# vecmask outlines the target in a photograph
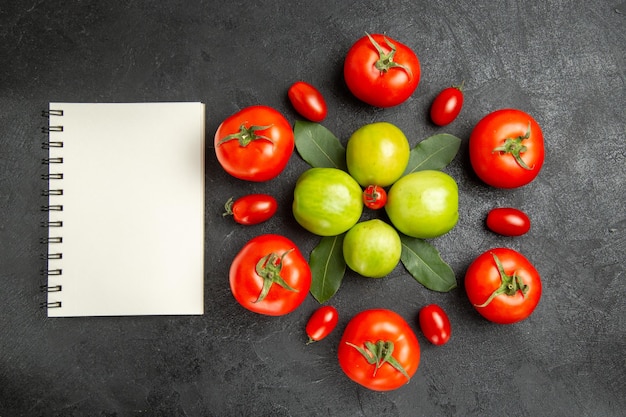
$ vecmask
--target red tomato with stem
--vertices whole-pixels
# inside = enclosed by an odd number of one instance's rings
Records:
[[[451,336],[451,325],[447,314],[441,307],[435,304],[429,304],[421,309],[419,313],[419,322],[421,330],[428,341],[435,345],[442,345],[448,342]]]
[[[420,349],[417,337],[406,321],[398,314],[388,309],[371,309],[360,312],[351,319],[344,331],[338,349],[338,356],[340,367],[349,378],[367,388],[378,391],[387,391],[396,389],[408,383],[417,370],[420,362]]]
[[[518,109],[502,109],[490,113],[478,122],[471,133],[469,141],[469,151],[471,164],[478,177],[489,185],[499,188],[515,188],[528,184],[537,176],[544,162],[544,140],[540,125],[528,114]]]
[[[255,225],[267,221],[276,213],[278,205],[274,197],[267,194],[252,194],[241,197],[236,200],[230,199],[226,202],[224,216],[232,215],[235,222],[244,225]]]
[[[384,188],[376,185],[370,185],[365,188],[363,195],[363,201],[366,207],[375,210],[379,209],[385,206],[387,199],[387,194]]]
[[[306,325],[305,330],[309,339],[307,343],[308,344],[324,339],[334,330],[338,322],[338,312],[336,308],[329,305],[318,308],[311,316]]]
[[[306,260],[294,242],[283,236],[274,234],[264,234],[256,237],[247,242],[235,257],[231,265],[229,274],[230,286],[233,295],[239,304],[251,311],[262,314],[273,316],[285,315],[293,311],[302,304],[310,289],[311,283],[311,270]]]
[[[531,224],[529,217],[522,211],[516,208],[504,207],[492,209],[488,214],[486,220],[486,224],[489,229],[494,232],[504,236],[520,236],[525,234],[530,230]]]
[[[295,144],[293,131],[291,125],[283,115],[273,108],[266,106],[257,105],[245,108],[234,114],[223,121],[216,131],[214,141],[216,155],[219,162],[226,172],[235,177],[244,180],[258,182],[266,181],[276,177],[284,170],[293,152]]]
[[[477,311],[488,320],[500,324],[509,324],[521,321],[529,317],[539,303],[542,291],[542,286],[539,273],[527,258],[515,250],[507,248],[496,248],[487,251],[478,256],[467,269],[465,277],[465,289],[469,300]]]
[[[327,105],[322,94],[312,85],[303,81],[298,81],[291,86],[288,91],[288,97],[295,110],[303,117],[313,122],[320,122],[327,116]]]
[[[462,108],[464,100],[463,89],[463,83],[459,86],[455,86],[449,87],[441,91],[436,97],[431,105],[430,112],[431,119],[433,123],[439,126],[444,126],[449,124],[457,118]]]
[[[346,56],[344,64],[344,79],[350,91],[359,99],[370,105],[380,107],[391,107],[401,104],[411,96],[417,87],[420,80],[421,72],[420,63],[414,51],[409,47],[385,35],[379,34],[365,35],[351,47]]]

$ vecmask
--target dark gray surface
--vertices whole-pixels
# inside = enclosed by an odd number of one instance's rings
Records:
[[[290,2],[204,2],[167,0],[154,5],[123,1],[3,2],[0,6],[0,248],[0,416],[509,416],[617,416],[626,413],[626,391],[625,214],[626,104],[625,87],[626,3],[619,1],[438,1]],[[458,158],[446,170],[459,182],[461,218],[456,229],[432,242],[455,270],[460,287],[448,294],[431,293],[416,282],[400,267],[383,280],[366,280],[350,273],[332,302],[342,314],[338,328],[326,341],[306,346],[303,326],[318,303],[310,296],[299,310],[285,317],[267,318],[243,310],[231,297],[226,274],[234,254],[251,236],[274,231],[294,239],[308,255],[318,240],[298,227],[289,212],[293,184],[307,166],[295,153],[283,175],[265,184],[238,181],[221,171],[210,145],[207,150],[206,247],[206,314],[201,317],[148,317],[47,319],[40,308],[40,211],[41,110],[51,101],[206,101],[208,145],[221,119],[252,103],[274,106],[294,122],[297,118],[286,97],[287,87],[300,78],[315,84],[325,96],[331,109],[324,124],[344,141],[363,123],[387,120],[404,129],[412,145],[436,132],[449,132],[464,139]],[[418,331],[423,361],[409,385],[389,393],[369,392],[345,378],[336,361],[336,345],[349,318],[365,308],[386,307],[401,313],[417,330],[416,315],[421,305],[436,301],[448,311],[453,325],[453,339],[443,347],[430,346]],[[467,139],[474,124],[489,111],[511,106],[530,112],[543,127],[547,149],[546,163],[536,182],[510,192],[486,187],[472,174],[467,157]],[[532,318],[511,326],[492,325],[479,317],[468,303],[462,287],[464,271],[474,257],[495,245],[516,248],[533,261],[543,277],[544,295]],[[397,108],[379,110],[357,102],[346,90],[341,73],[345,51],[365,32],[384,32],[414,48],[422,63],[423,77],[413,98]],[[251,192],[272,192],[282,204],[277,217],[254,229],[237,226],[220,215],[225,199]],[[519,206],[531,216],[534,226],[528,235],[512,240],[485,231],[483,219],[490,208],[503,205]],[[427,120],[428,105],[440,89],[465,80],[466,104],[459,118],[451,126],[438,130]]]

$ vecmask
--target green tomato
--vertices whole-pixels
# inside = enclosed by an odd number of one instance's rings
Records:
[[[296,183],[292,208],[293,214],[297,222],[309,232],[322,236],[334,236],[344,233],[357,223],[361,216],[363,209],[362,190],[358,183],[346,172],[335,168],[311,168],[302,174]]]
[[[407,175],[398,180],[389,190],[387,203],[385,208],[389,218],[394,226],[401,232],[409,236],[425,239],[440,236],[451,230],[456,224],[458,220],[458,187],[456,181],[450,176],[440,171],[429,170],[415,172]]]
[[[347,142],[346,151],[346,160],[349,173],[363,187],[374,185],[385,187],[392,184],[401,177],[405,170],[409,161],[410,151],[410,146],[406,137],[402,131],[394,125],[386,122],[379,122],[365,125],[354,132]]]
[[[380,278],[385,276],[391,272],[397,265],[400,260],[402,247],[400,238],[397,232],[394,228],[383,221],[378,219],[374,219],[358,223],[354,226],[346,233],[343,244],[343,253],[346,264],[353,270],[363,276],[373,278]]]

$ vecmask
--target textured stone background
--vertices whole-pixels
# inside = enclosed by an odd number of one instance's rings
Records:
[[[158,2],[123,1],[17,2],[0,4],[0,405],[0,416],[562,416],[618,416],[626,410],[625,232],[626,122],[626,4],[620,0],[485,1],[358,1],[231,2],[166,0]],[[338,328],[326,341],[306,346],[303,327],[318,303],[310,296],[299,310],[285,317],[269,318],[247,312],[232,299],[227,281],[228,265],[237,251],[251,236],[274,231],[294,239],[307,254],[318,241],[296,224],[289,211],[293,184],[307,166],[295,153],[285,172],[267,184],[245,183],[223,173],[210,145],[219,122],[242,107],[263,103],[277,108],[293,122],[297,118],[285,95],[290,83],[303,78],[321,89],[331,109],[324,125],[344,141],[361,125],[376,121],[391,121],[405,131],[412,145],[435,133],[448,132],[463,138],[462,150],[447,170],[460,186],[461,218],[453,232],[432,241],[456,272],[459,287],[446,295],[425,290],[400,267],[383,280],[366,280],[350,273],[332,302],[342,314]],[[40,111],[51,101],[202,101],[207,103],[206,250],[206,315],[199,317],[147,317],[47,319],[37,305],[42,301],[39,253],[41,189]],[[417,329],[416,315],[421,305],[438,302],[450,315],[454,333],[449,345],[432,347],[418,332],[423,351],[420,369],[408,385],[389,393],[369,392],[345,378],[336,361],[336,346],[348,318],[368,307],[389,307],[400,313]],[[506,191],[484,186],[470,170],[466,143],[473,125],[489,111],[512,106],[531,113],[543,128],[547,149],[545,165],[537,180],[523,188]],[[542,274],[545,293],[534,315],[524,322],[509,326],[492,325],[475,314],[463,291],[463,272],[476,255],[494,246],[509,246],[527,255]],[[341,76],[345,51],[365,32],[382,32],[413,47],[422,62],[423,78],[413,98],[397,108],[382,110],[363,105],[349,94]],[[271,192],[282,204],[277,216],[263,225],[246,229],[221,218],[224,200],[252,192]],[[511,239],[496,236],[483,227],[488,209],[504,205],[520,206],[532,217],[534,227],[527,236]],[[459,118],[447,128],[437,128],[426,118],[429,105],[439,89],[465,80],[466,104]]]

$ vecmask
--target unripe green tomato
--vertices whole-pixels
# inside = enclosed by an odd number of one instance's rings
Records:
[[[349,173],[363,188],[373,184],[383,187],[389,186],[402,176],[408,164],[410,152],[410,146],[406,137],[400,129],[391,123],[379,122],[365,125],[354,132],[347,142],[346,151],[346,160]]]
[[[343,243],[343,249],[344,259],[349,268],[363,276],[373,278],[380,278],[389,274],[397,265],[400,260],[402,247],[400,238],[397,232],[394,228],[378,218],[366,221],[355,224],[346,234]]]
[[[297,222],[309,232],[322,236],[334,236],[344,233],[360,220],[363,209],[362,190],[358,183],[346,172],[335,168],[311,168],[302,174],[296,183],[292,208],[293,214]]]
[[[385,209],[392,224],[401,232],[409,236],[424,239],[438,237],[450,231],[456,224],[458,220],[458,187],[456,181],[449,175],[440,171],[432,170],[425,170],[411,173],[403,177],[393,184],[388,193],[388,199]]]

